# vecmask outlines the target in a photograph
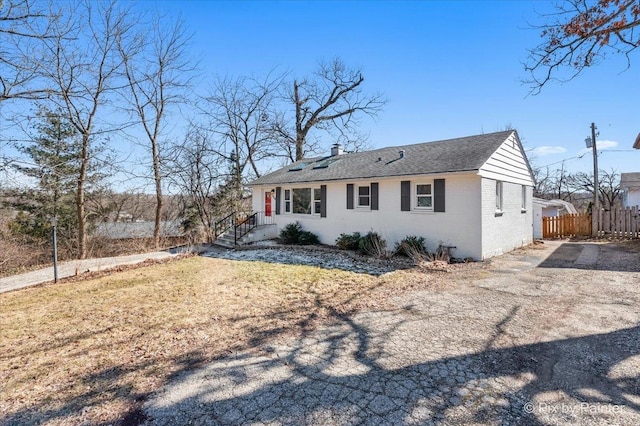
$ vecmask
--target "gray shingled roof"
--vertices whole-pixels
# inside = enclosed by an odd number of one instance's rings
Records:
[[[257,179],[248,185],[260,185],[372,178],[471,171],[478,170],[486,161],[514,131],[510,130],[500,132],[411,145],[389,147],[370,151],[344,154],[336,157],[320,157],[301,160]],[[325,168],[314,168],[327,158],[338,159]],[[304,163],[309,164],[301,170],[290,171]],[[405,150],[404,158],[400,158],[399,150]]]
[[[630,173],[622,173],[621,175],[620,184],[623,188],[628,187],[626,188],[631,188],[640,187],[640,172],[634,172]]]

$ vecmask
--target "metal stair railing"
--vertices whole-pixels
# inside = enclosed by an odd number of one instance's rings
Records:
[[[234,211],[219,221],[215,222],[214,228],[215,238],[217,238],[228,230],[235,226],[235,222],[236,212]]]
[[[242,238],[258,226],[258,213],[256,212],[249,216],[237,221],[235,226],[234,239],[234,245],[237,245],[237,240]]]
[[[238,240],[245,236],[260,225],[271,225],[276,224],[272,215],[268,216],[263,212],[256,212],[251,214],[244,212],[234,212],[215,222],[215,238],[217,239],[223,234],[231,229],[234,229],[234,245],[237,245]]]

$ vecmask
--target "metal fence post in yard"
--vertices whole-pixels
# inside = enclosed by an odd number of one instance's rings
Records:
[[[52,253],[53,259],[54,279],[54,283],[57,283],[58,279],[57,260],[57,234],[56,230],[57,224],[57,219],[54,215],[50,220],[52,227],[52,244],[53,248]]]

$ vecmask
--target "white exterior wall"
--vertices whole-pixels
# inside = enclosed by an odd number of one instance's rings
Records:
[[[640,206],[640,189],[633,188],[629,188],[625,193],[624,197],[623,198],[623,203],[624,207],[627,207]]]
[[[514,132],[496,151],[485,163],[479,170],[479,174],[484,177],[497,180],[532,186],[534,183],[521,145]]]
[[[481,239],[480,200],[480,177],[473,173],[468,174],[444,175],[425,177],[407,177],[366,181],[344,181],[327,183],[327,218],[322,218],[318,215],[294,214],[285,214],[281,203],[281,215],[275,215],[275,203],[273,207],[274,217],[279,230],[289,223],[299,221],[305,229],[318,235],[322,243],[333,245],[340,234],[357,232],[364,233],[372,230],[379,233],[387,242],[387,249],[392,250],[395,244],[408,235],[425,236],[428,250],[434,251],[440,243],[457,247],[453,253],[455,257],[482,259]],[[419,211],[415,210],[415,183],[433,183],[434,178],[445,179],[445,212]],[[352,210],[346,208],[346,190],[348,182],[354,184],[356,198],[358,185],[368,185],[373,182],[379,183],[379,211],[357,208],[357,200]],[[400,184],[404,179],[412,182],[412,211],[401,212]],[[275,188],[275,185],[266,187],[254,187],[253,207],[255,211],[264,211],[264,193]],[[282,199],[286,189],[314,186],[319,188],[321,183],[308,184],[282,185]]]
[[[526,210],[522,210],[522,185],[503,181],[502,187],[503,195],[502,212],[496,212],[496,180],[483,178],[481,183],[482,191],[482,253],[481,260],[505,253],[514,249],[528,244],[533,241],[533,204],[532,200],[533,190],[532,186],[526,186]]]
[[[533,239],[543,239],[542,220],[543,215],[542,214],[543,206],[537,203],[533,203],[532,210],[533,208]]]
[[[560,216],[559,207],[555,206],[543,207],[543,205],[538,203],[533,202],[533,237],[536,239],[543,239],[542,220],[543,217],[554,216]]]
[[[542,210],[542,216],[545,217],[557,217],[561,215],[560,210],[561,212],[561,208],[557,206],[550,206],[548,207],[543,207]]]

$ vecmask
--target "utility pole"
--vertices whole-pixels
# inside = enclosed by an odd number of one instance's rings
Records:
[[[598,167],[597,149],[596,138],[596,127],[595,123],[591,123],[591,137],[593,157],[594,171],[594,197],[592,207],[592,235],[597,237],[598,231],[598,219],[600,211],[599,202],[599,190]]]
[[[596,141],[596,128],[595,123],[592,123],[591,126],[592,139],[593,149],[594,175],[594,208],[598,210],[599,208],[599,199],[598,195],[599,189],[598,166],[597,148]]]

